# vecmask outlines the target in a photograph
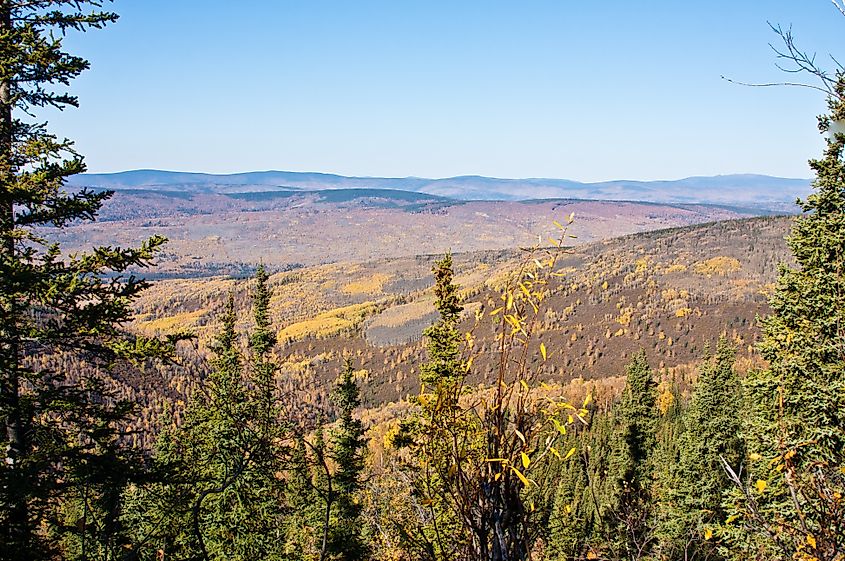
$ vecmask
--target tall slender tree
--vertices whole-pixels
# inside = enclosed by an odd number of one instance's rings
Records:
[[[618,534],[627,559],[634,561],[645,558],[655,543],[651,526],[652,504],[651,500],[654,472],[654,455],[658,424],[657,395],[657,385],[644,350],[634,355],[627,368],[627,379],[622,398],[615,411],[615,440],[610,462],[617,493],[615,507],[608,513],[612,516],[609,523]]]
[[[129,473],[120,469],[98,470],[120,456],[120,424],[130,407],[112,400],[98,376],[60,371],[30,359],[58,353],[81,353],[102,372],[118,358],[140,358],[165,352],[170,346],[159,341],[127,338],[120,326],[130,316],[130,302],[147,285],[134,277],[121,275],[127,268],[145,266],[165,239],[155,236],[137,249],[98,248],[90,253],[66,256],[44,237],[45,228],[61,228],[76,221],[93,220],[111,192],[65,191],[65,178],[85,170],[83,158],[74,151],[72,142],[54,137],[34,115],[43,107],[64,108],[78,106],[77,98],[63,89],[89,66],[88,62],[63,50],[64,33],[102,27],[118,19],[115,14],[102,10],[98,0],[1,0],[0,5],[0,420],[2,424],[0,474],[0,559],[36,559],[57,544],[47,536],[65,535],[65,525],[50,522],[67,488],[107,488],[110,474]],[[87,526],[84,507],[78,525]],[[52,524],[56,531],[46,534],[43,529]]]
[[[340,561],[359,561],[365,559],[368,550],[361,518],[362,504],[360,495],[364,481],[364,452],[366,445],[362,421],[353,416],[353,412],[360,404],[360,391],[354,377],[354,371],[351,359],[347,359],[332,395],[332,400],[339,413],[338,426],[331,432],[332,445],[330,454],[337,468],[333,475],[336,498],[335,524],[330,534],[330,547],[331,557]]]
[[[829,133],[823,157],[809,163],[815,173],[814,192],[801,202],[803,214],[795,220],[788,242],[797,266],[781,267],[774,295],[770,298],[771,314],[762,320],[763,338],[759,347],[770,367],[750,373],[746,382],[750,411],[748,427],[749,464],[745,470],[726,461],[725,466],[737,485],[738,495],[734,497],[734,544],[739,557],[762,559],[788,558],[826,561],[841,560],[845,549],[845,471],[845,262],[845,135],[841,132],[845,118],[845,73],[840,71],[830,83],[829,112],[818,119],[821,132]]]
[[[742,438],[742,422],[736,411],[743,401],[740,382],[733,370],[734,350],[729,341],[723,338],[718,343],[714,354],[703,361],[690,404],[683,417],[685,429],[676,438],[677,449],[674,455],[662,455],[661,478],[662,487],[658,509],[661,515],[658,531],[661,555],[665,558],[682,558],[686,560],[720,559],[718,528],[727,518],[722,501],[731,484],[722,467],[722,457],[732,465],[737,465],[744,460],[744,442]]]

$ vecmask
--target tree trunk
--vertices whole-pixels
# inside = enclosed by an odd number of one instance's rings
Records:
[[[6,475],[2,492],[7,512],[7,523],[3,533],[6,551],[2,557],[10,559],[27,558],[31,545],[31,530],[29,522],[27,483],[22,464],[29,452],[25,425],[22,414],[20,396],[20,339],[18,331],[20,304],[13,296],[13,287],[6,285],[0,299],[0,401],[2,405],[7,445],[6,454]],[[0,253],[0,260],[8,266],[15,261],[15,244],[12,235],[15,225],[12,185],[14,181],[13,150],[12,83],[9,75],[0,77]],[[12,30],[11,8],[7,0],[1,0],[0,5],[0,33],[7,34]],[[6,283],[12,280],[7,277],[2,282]]]

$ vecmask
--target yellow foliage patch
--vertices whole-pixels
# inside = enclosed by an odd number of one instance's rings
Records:
[[[678,264],[673,264],[666,268],[664,272],[668,273],[684,272],[687,270],[687,266],[683,264],[677,263]]]
[[[669,409],[674,403],[675,397],[672,391],[671,385],[666,382],[661,382],[658,388],[659,393],[657,403],[657,405],[661,414],[665,415]]]
[[[382,293],[384,285],[390,278],[390,276],[382,273],[377,273],[368,278],[348,283],[341,288],[342,292],[349,295],[366,294],[377,294]]]
[[[292,324],[279,331],[278,335],[279,341],[297,341],[309,336],[320,338],[332,336],[354,327],[376,309],[375,303],[367,302],[335,309],[319,314],[313,318]]]
[[[197,311],[179,313],[174,315],[151,320],[139,321],[137,325],[139,329],[150,332],[160,334],[172,333],[196,326],[198,321],[206,312],[203,310],[195,310]]]
[[[710,259],[698,262],[694,264],[694,270],[696,273],[710,276],[715,275],[723,276],[741,270],[741,263],[736,258],[725,256],[718,256]]]

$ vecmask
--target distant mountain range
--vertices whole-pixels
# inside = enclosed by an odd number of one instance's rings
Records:
[[[250,172],[224,175],[153,170],[135,170],[107,174],[84,174],[72,177],[68,183],[72,187],[89,187],[97,189],[159,191],[182,195],[209,193],[221,194],[320,191],[344,189],[390,190],[407,192],[420,193],[456,200],[506,200],[567,199],[620,200],[685,204],[693,203],[743,206],[784,210],[792,207],[796,199],[808,195],[810,180],[795,179],[749,174],[724,175],[661,181],[640,181],[624,180],[590,183],[561,179],[532,178],[520,179],[507,179],[478,176],[462,176],[442,179],[412,178],[350,177],[332,174],[277,171]]]

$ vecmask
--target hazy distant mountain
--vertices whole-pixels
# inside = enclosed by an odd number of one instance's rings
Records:
[[[809,180],[744,174],[696,177],[667,181],[639,181],[623,180],[589,183],[560,179],[531,178],[523,179],[506,179],[477,176],[462,176],[442,179],[408,178],[350,177],[331,174],[276,171],[251,172],[225,175],[147,170],[135,170],[108,174],[84,174],[70,178],[70,186],[126,190],[138,189],[190,193],[239,193],[281,191],[312,191],[342,189],[384,189],[422,193],[460,200],[594,199],[599,200],[627,200],[668,203],[702,203],[777,208],[792,205],[797,197],[806,195],[809,190]]]

